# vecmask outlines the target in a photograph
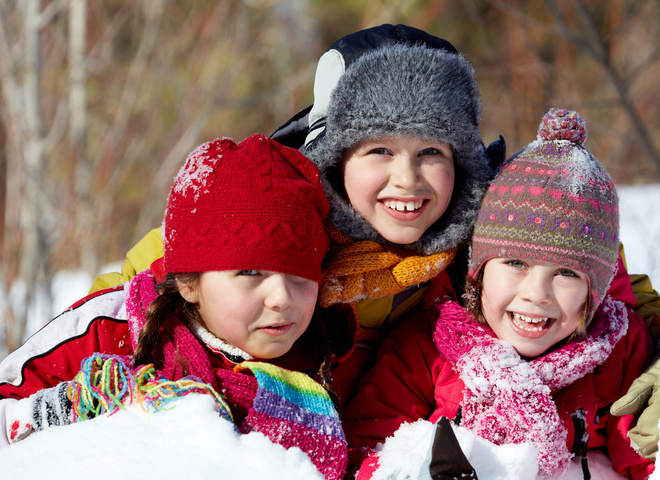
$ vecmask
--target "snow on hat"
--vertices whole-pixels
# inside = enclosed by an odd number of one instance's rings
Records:
[[[265,136],[256,134],[237,144],[230,139],[219,139],[203,144],[192,152],[176,177],[168,198],[164,219],[164,254],[165,271],[175,273],[198,272],[217,270],[258,269],[290,274],[320,282],[321,278],[321,262],[329,244],[323,223],[329,209],[315,166],[296,150],[281,145]]]
[[[345,196],[339,168],[345,151],[365,139],[386,136],[419,136],[448,143],[452,147],[456,174],[453,196],[445,214],[415,243],[400,247],[429,255],[450,249],[468,239],[483,193],[492,174],[485,157],[479,131],[481,108],[479,94],[472,67],[461,55],[444,47],[405,43],[384,45],[360,56],[349,65],[335,83],[325,87],[333,88],[325,120],[325,128],[317,137],[312,124],[304,152],[319,168],[323,184],[331,205],[330,218],[334,225],[354,240],[371,240],[383,244],[387,243],[364,218],[357,213]]]
[[[559,264],[582,272],[589,277],[591,299],[584,322],[588,322],[605,295],[615,272],[618,257],[619,229],[618,197],[612,179],[600,163],[583,145],[587,137],[586,123],[576,112],[563,109],[551,109],[543,118],[538,131],[538,138],[506,163],[487,191],[474,230],[468,275],[475,278],[483,265],[491,258],[530,258]]]

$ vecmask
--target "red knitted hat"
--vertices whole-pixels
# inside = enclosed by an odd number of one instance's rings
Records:
[[[164,219],[164,262],[166,272],[179,273],[227,270],[258,269],[290,274],[320,282],[322,259],[328,248],[328,240],[323,224],[329,208],[316,167],[298,151],[281,145],[265,136],[256,134],[237,144],[230,139],[218,139],[201,145],[191,153],[176,178],[168,198]]]

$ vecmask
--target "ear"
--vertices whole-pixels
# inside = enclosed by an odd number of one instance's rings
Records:
[[[199,297],[196,285],[189,283],[183,281],[178,278],[176,280],[178,289],[180,294],[187,302],[192,303],[199,303]]]

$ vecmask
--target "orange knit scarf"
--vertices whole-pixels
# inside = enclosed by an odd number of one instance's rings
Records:
[[[449,265],[456,255],[455,249],[427,256],[423,256],[381,245],[372,241],[359,241],[355,242],[331,225],[325,225],[332,241],[332,246],[328,256],[330,260],[323,268],[323,277],[319,294],[320,306],[325,307],[339,303],[350,303],[367,298],[377,298],[393,295],[408,287],[428,281],[435,277]]]

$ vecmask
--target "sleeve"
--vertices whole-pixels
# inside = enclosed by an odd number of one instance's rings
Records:
[[[635,311],[644,321],[648,328],[653,340],[654,345],[657,345],[660,338],[660,296],[656,290],[652,286],[651,281],[647,275],[630,275],[634,295],[636,299],[636,304]]]
[[[653,462],[644,458],[634,450],[627,435],[633,421],[633,415],[618,416],[610,415],[607,424],[607,447],[608,453],[617,471],[634,479],[642,479],[647,478],[654,468]],[[628,331],[622,342],[621,348],[625,350],[619,363],[623,365],[624,371],[620,388],[609,401],[614,401],[626,392],[632,383],[644,370],[652,358],[653,348],[650,335],[641,317],[629,310],[629,324]]]
[[[350,401],[342,415],[342,420],[349,447],[349,464],[353,467],[358,466],[371,449],[391,435],[404,423],[429,418],[434,411],[436,405],[434,397],[436,371],[442,366],[443,362],[432,341],[430,323],[426,313],[422,312],[415,312],[387,336],[379,350],[375,366],[368,372],[359,384],[356,396]]]
[[[660,339],[660,296],[657,291],[653,288],[650,278],[646,275],[640,274],[634,274],[629,276],[633,294],[636,301],[634,309],[643,320],[650,332],[655,347]],[[620,243],[620,258],[625,269],[625,254],[623,245]]]
[[[163,250],[162,229],[160,227],[152,230],[144,237],[132,248],[128,252],[121,268],[121,272],[113,272],[100,275],[96,278],[89,292],[91,294],[102,290],[120,285],[127,282],[138,273],[149,268],[153,262],[163,256]]]
[[[123,290],[113,290],[100,295],[89,297],[78,303],[52,321],[27,340],[24,345],[7,356],[0,364],[0,427],[3,432],[12,427],[7,425],[8,411],[16,408],[16,401],[26,398],[39,391],[73,379],[80,369],[82,360],[95,352],[118,355],[132,355],[132,349],[127,322],[122,314],[124,297]],[[0,445],[6,444],[6,439],[0,438]]]

